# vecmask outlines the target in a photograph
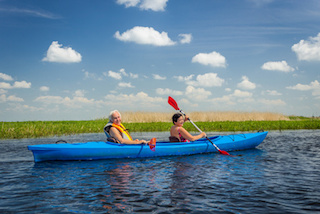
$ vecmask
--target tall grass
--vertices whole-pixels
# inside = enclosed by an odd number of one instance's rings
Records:
[[[226,121],[270,121],[285,120],[289,120],[289,117],[283,115],[278,113],[266,112],[233,112],[230,111],[226,112],[191,112],[187,114],[192,120],[196,122],[199,121],[203,122]],[[173,113],[149,112],[121,112],[122,117],[122,121],[129,123],[150,122],[171,122],[171,120]]]
[[[230,112],[229,114],[225,113],[193,112],[188,115],[203,131],[208,132],[216,131],[220,132],[227,131],[253,131],[262,129],[265,130],[277,130],[300,129],[320,129],[320,118],[304,118],[293,116],[287,117],[280,114],[268,113],[238,113]],[[103,132],[103,128],[108,121],[108,119],[96,119],[98,120],[80,121],[37,121],[15,122],[0,122],[0,139],[9,139],[32,138],[52,136],[70,135],[84,133],[99,133]],[[124,112],[122,115],[122,121],[126,127],[131,132],[144,132],[163,131],[168,132],[172,124],[171,119],[172,113],[145,113],[139,112],[135,113],[131,112]],[[187,130],[197,132],[190,122],[186,122],[184,126]]]

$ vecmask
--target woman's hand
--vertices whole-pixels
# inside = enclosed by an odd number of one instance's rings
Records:
[[[201,133],[202,138],[206,137],[206,133],[204,132]]]

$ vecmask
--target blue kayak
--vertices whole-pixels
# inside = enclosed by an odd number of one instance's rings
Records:
[[[205,138],[199,140],[191,142],[156,142],[156,145],[154,149],[150,149],[149,145],[142,144],[136,145],[116,144],[118,143],[100,141],[96,142],[54,144],[31,145],[27,148],[33,152],[34,162],[49,161],[89,160],[111,159],[118,158],[143,158],[178,155],[188,155],[205,153],[218,152],[218,150]],[[222,136],[222,135],[210,137],[209,139],[221,150],[230,152],[233,151],[252,149],[259,145],[265,138],[268,132],[258,132],[256,133],[248,133]]]

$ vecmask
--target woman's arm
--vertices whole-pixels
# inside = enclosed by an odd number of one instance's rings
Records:
[[[189,133],[189,132],[182,127],[180,129],[180,133],[182,136],[183,137],[188,140],[191,141],[195,141],[206,136],[207,135],[203,132],[198,135],[194,136]]]
[[[120,133],[115,127],[111,127],[109,131],[110,136],[115,138],[116,139],[122,144],[137,144],[148,143],[144,140],[139,140],[137,139],[132,141],[127,139],[125,139],[122,137]]]

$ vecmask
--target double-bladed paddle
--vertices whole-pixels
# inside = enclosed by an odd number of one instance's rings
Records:
[[[179,108],[177,103],[173,98],[169,96],[168,98],[168,102],[174,109],[179,111],[185,116],[187,115]],[[227,155],[231,155],[228,152],[221,150],[206,136],[206,139],[211,142],[212,145],[218,150],[220,154]],[[188,119],[197,129],[201,134],[202,132],[193,121],[189,118]]]

